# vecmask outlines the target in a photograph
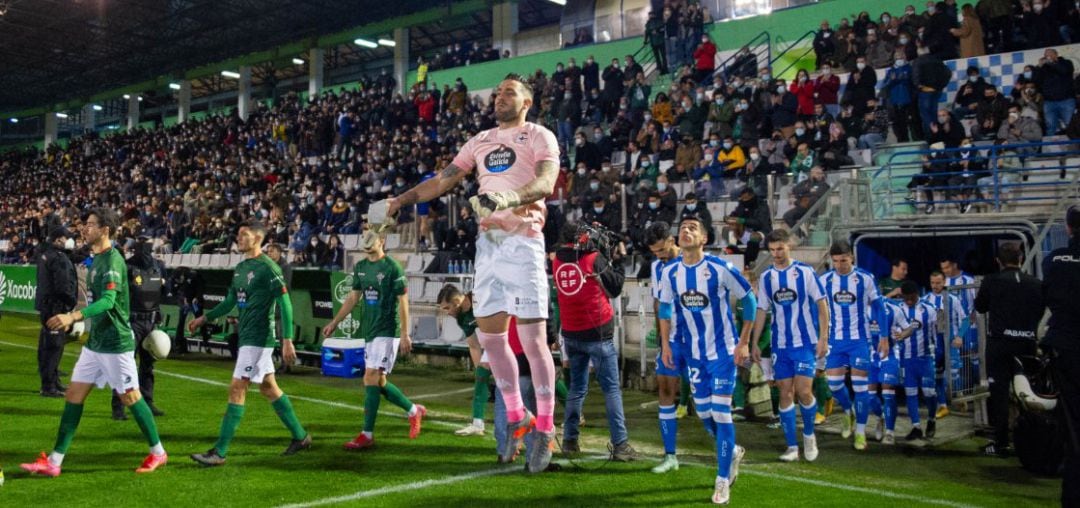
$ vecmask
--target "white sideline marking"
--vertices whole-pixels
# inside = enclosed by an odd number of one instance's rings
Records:
[[[156,369],[155,374],[216,386],[228,388],[230,384],[224,382]],[[289,394],[290,400],[298,400],[351,410],[364,411],[362,406],[327,400]],[[425,419],[425,423],[448,427],[457,428],[462,424],[431,419]],[[23,349],[36,350],[36,347],[15,343],[0,341],[0,345],[6,345]],[[380,412],[380,416],[387,416],[401,418],[407,418],[406,414]],[[65,351],[64,356],[77,356],[76,353]],[[252,386],[248,391],[257,393],[257,387]],[[445,394],[432,394],[428,397],[433,397]],[[467,389],[471,391],[472,387]]]
[[[412,396],[409,397],[410,400],[423,400],[428,399],[439,398],[444,396],[453,395],[471,392],[474,390],[474,387],[464,388],[445,392]]]
[[[278,508],[305,508],[421,489],[506,473],[520,471],[519,467],[506,467],[447,477],[358,492],[348,495],[322,499],[304,503],[284,505]],[[749,475],[812,485],[820,487],[874,495],[894,499],[913,501],[954,508],[979,508],[974,505],[877,489],[832,483],[827,481],[757,470],[743,465],[741,472]],[[353,410],[364,411],[362,406],[290,394],[290,399],[298,400]],[[155,369],[155,373],[167,376],[215,386],[228,387],[229,383]],[[0,341],[0,345],[6,345],[24,349],[34,350],[38,348],[22,344]],[[457,428],[459,424],[430,419],[431,424]],[[686,461],[687,465],[711,468],[714,466]],[[404,414],[390,413],[386,416],[405,418]],[[69,356],[76,356],[76,353],[64,352]]]
[[[315,500],[308,502],[294,504],[282,505],[277,508],[305,508],[345,502],[384,495],[423,489],[430,487],[451,484],[495,475],[521,471],[520,467],[506,467],[453,476],[410,483],[357,492],[352,494]]]

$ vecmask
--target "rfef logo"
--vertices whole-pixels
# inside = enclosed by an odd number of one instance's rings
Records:
[[[564,263],[555,271],[554,278],[558,291],[564,295],[569,296],[577,294],[582,288],[585,282],[584,274],[578,265],[574,263]]]

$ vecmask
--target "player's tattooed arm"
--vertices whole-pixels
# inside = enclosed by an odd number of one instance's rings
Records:
[[[553,192],[558,173],[558,163],[554,161],[542,161],[537,165],[536,172],[536,178],[516,191],[518,196],[517,203],[513,203],[513,206],[518,206],[522,204],[535,202],[548,196]]]
[[[466,172],[453,164],[449,164],[434,177],[415,186],[407,191],[397,198],[397,201],[400,206],[405,206],[430,201],[448,192],[456,186],[466,176]]]

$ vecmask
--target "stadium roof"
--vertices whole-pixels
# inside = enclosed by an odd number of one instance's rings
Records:
[[[240,61],[239,57],[261,52],[249,60],[290,59],[308,48],[346,44],[358,35],[389,36],[394,26],[428,24],[412,31],[412,51],[417,52],[458,41],[491,36],[490,0],[449,1],[413,0],[378,1],[343,0],[0,0],[0,113],[75,101],[89,101],[96,94],[119,91],[121,87],[154,80],[159,85],[173,79],[193,79],[216,73],[215,63]],[[521,29],[557,21],[559,11],[549,1],[521,1]],[[468,23],[454,23],[442,31],[438,25],[451,17],[467,16]],[[391,56],[390,50],[378,48],[383,58]]]

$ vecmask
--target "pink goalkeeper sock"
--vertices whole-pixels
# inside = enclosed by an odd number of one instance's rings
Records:
[[[547,335],[546,324],[543,320],[539,322],[526,324],[518,323],[517,330],[523,349],[529,362],[535,394],[537,401],[537,420],[536,429],[542,432],[552,432],[554,428],[554,422],[553,418],[555,405],[555,369],[550,350],[547,343]]]
[[[495,334],[482,332],[478,330],[477,335],[480,344],[487,353],[491,370],[497,386],[501,393],[507,412],[508,422],[517,422],[524,418],[524,407],[522,401],[518,379],[519,374],[517,361],[509,345],[507,332]]]

